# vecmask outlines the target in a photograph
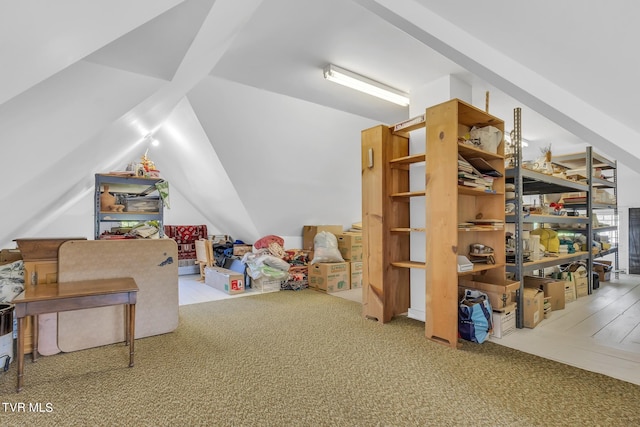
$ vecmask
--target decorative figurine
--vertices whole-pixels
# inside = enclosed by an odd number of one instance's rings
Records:
[[[125,207],[126,206],[116,204],[116,197],[109,193],[109,186],[104,184],[104,190],[100,196],[100,211],[123,212]]]

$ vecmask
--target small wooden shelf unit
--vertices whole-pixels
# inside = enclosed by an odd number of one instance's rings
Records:
[[[504,142],[500,143],[495,154],[458,142],[472,127],[494,126],[504,133],[503,121],[461,100],[453,99],[426,109],[424,116],[407,121],[408,125],[385,126],[381,125],[362,131],[362,203],[364,263],[363,284],[363,315],[383,323],[391,320],[394,316],[406,313],[410,304],[410,269],[425,269],[426,314],[425,337],[456,349],[458,341],[458,282],[460,277],[481,273],[488,280],[505,281],[505,227],[473,227],[459,230],[458,224],[482,217],[504,221],[505,209],[504,180]],[[495,179],[492,191],[458,185],[458,155],[466,158],[482,158],[503,176]],[[457,255],[468,255],[470,244],[481,243],[494,249],[495,264],[475,264],[472,272],[458,273]],[[413,260],[410,251],[410,233],[425,233],[426,255],[424,261]],[[424,161],[426,189],[418,191],[410,190],[410,166]],[[425,153],[409,154],[409,131],[426,128]],[[411,218],[409,200],[424,198],[426,213],[423,227],[414,225],[422,222]]]

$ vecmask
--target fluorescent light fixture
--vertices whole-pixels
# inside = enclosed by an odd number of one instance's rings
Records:
[[[410,100],[407,94],[381,83],[331,64],[324,68],[324,77],[328,80],[363,92],[402,106],[409,106]]]

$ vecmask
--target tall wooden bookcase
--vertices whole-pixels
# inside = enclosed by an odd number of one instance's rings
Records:
[[[505,244],[504,227],[471,226],[460,229],[459,224],[482,218],[504,223],[504,143],[500,142],[495,153],[482,150],[459,140],[473,127],[493,126],[504,133],[503,121],[461,100],[454,99],[426,109],[425,115],[391,127],[382,125],[362,131],[362,183],[364,268],[363,279],[363,315],[383,323],[408,310],[410,300],[409,268],[425,269],[425,334],[429,339],[457,348],[458,332],[458,281],[462,275],[483,275],[485,279],[501,283],[505,278]],[[458,185],[458,156],[468,159],[482,159],[502,176],[494,180],[492,190]],[[458,273],[458,255],[468,255],[470,244],[480,243],[493,248],[495,263],[475,263],[471,271]],[[425,190],[410,191],[409,171],[412,164],[425,162]],[[425,153],[409,154],[409,132],[426,126]],[[415,260],[410,252],[409,233],[425,233],[426,247],[424,260]],[[409,200],[416,197],[425,199],[424,227],[414,227],[409,208]]]

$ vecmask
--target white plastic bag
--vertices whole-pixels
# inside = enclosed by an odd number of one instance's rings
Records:
[[[337,239],[334,234],[326,231],[320,231],[314,238],[314,255],[311,264],[320,263],[345,262],[338,248]]]
[[[473,127],[470,132],[470,136],[471,140],[479,140],[479,148],[485,151],[492,153],[497,153],[497,149],[501,141],[503,136],[502,132],[498,129],[492,126],[487,126],[480,128]]]
[[[251,252],[244,255],[241,262],[247,265],[248,269],[247,268],[248,273],[254,280],[266,275],[273,278],[287,277],[290,266],[287,262],[271,255],[267,252],[259,253],[251,253]]]

